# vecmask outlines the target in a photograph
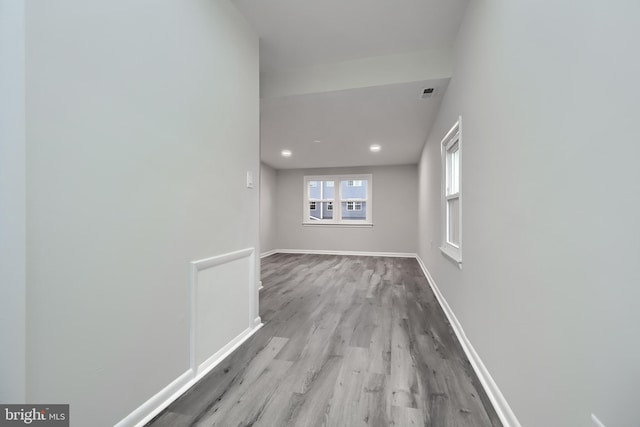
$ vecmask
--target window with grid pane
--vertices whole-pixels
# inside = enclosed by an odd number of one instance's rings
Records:
[[[304,186],[305,190],[304,205],[305,206],[303,223],[317,225],[327,224],[350,225],[372,225],[371,205],[372,175],[338,175],[336,176],[304,176]]]
[[[335,194],[333,183],[332,181],[319,179],[309,180],[306,184],[307,191],[308,211],[307,217],[309,221],[320,221],[333,220],[333,212],[332,205],[334,200]]]
[[[459,119],[445,137],[442,142],[442,240],[441,251],[446,255],[455,261],[461,266],[462,259],[461,252],[462,246],[461,223],[461,149],[461,117]]]

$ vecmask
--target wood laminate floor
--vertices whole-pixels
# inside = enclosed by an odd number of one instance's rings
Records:
[[[350,427],[365,426],[496,427],[501,425],[415,259],[347,256],[276,254],[262,260],[262,279],[264,287],[260,295],[260,309],[264,327],[215,368],[204,378],[147,425],[156,427],[205,426],[331,426]]]

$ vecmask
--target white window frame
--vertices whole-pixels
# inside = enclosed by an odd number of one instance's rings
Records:
[[[303,225],[316,226],[349,226],[353,227],[372,226],[373,222],[372,214],[373,210],[372,192],[373,186],[372,174],[360,174],[358,175],[334,175],[304,176],[303,185]],[[333,182],[334,194],[332,209],[333,215],[332,219],[310,220],[310,203],[308,190],[310,181],[328,181]],[[363,179],[368,181],[366,199],[358,198],[342,198],[341,183],[343,181],[354,182],[358,180],[361,187]],[[342,206],[342,202],[356,202],[360,203],[360,210],[363,210],[362,202],[366,202],[366,220],[356,220],[347,218],[343,219]],[[329,203],[330,199],[324,200],[323,198],[322,202]],[[347,210],[345,205],[345,211]]]
[[[440,249],[442,253],[457,263],[459,268],[462,268],[462,175],[461,171],[462,159],[462,117],[460,116],[458,120],[445,136],[442,141],[441,146],[441,168],[442,172],[441,179],[441,245]],[[451,200],[458,199],[458,213],[457,218],[453,218],[448,211],[448,206]],[[451,225],[457,221],[458,237],[458,243],[449,241]],[[452,150],[457,146],[457,168],[451,168]],[[455,181],[457,182],[457,191],[455,191],[455,186],[450,185]]]

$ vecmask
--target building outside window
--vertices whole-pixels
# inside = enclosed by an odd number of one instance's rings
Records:
[[[372,225],[372,175],[307,176],[304,177],[304,224],[309,225]]]

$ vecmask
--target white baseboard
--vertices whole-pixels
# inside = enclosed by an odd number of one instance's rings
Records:
[[[189,369],[173,381],[163,389],[144,403],[115,425],[117,427],[143,426],[171,403],[174,401],[191,387],[194,375],[192,370]]]
[[[260,254],[260,258],[264,258],[275,254],[278,253],[277,250],[270,250],[272,251],[267,251]]]
[[[463,349],[482,385],[504,427],[521,427],[521,425],[481,359],[466,336],[462,327],[425,265],[419,256],[415,255],[416,259],[420,265],[430,286],[452,327]]]
[[[330,255],[360,256],[368,256],[389,257],[412,258],[416,257],[416,253],[407,253],[385,252],[376,252],[354,251],[321,250],[305,249],[278,249],[274,251],[274,253],[295,254],[307,254]]]
[[[250,337],[259,329],[262,327],[262,323],[258,323],[257,325],[251,328],[247,328],[236,337],[215,353],[197,367],[197,371],[195,379],[197,381],[207,374]]]
[[[189,369],[119,422],[113,427],[142,427],[186,392],[201,379],[206,375],[229,355],[264,325],[260,321],[260,317],[256,317],[257,325],[244,331],[221,350],[213,356],[217,356],[215,360],[212,358],[204,362],[201,366],[201,370],[196,374],[193,369]],[[207,367],[202,367],[205,363]]]

